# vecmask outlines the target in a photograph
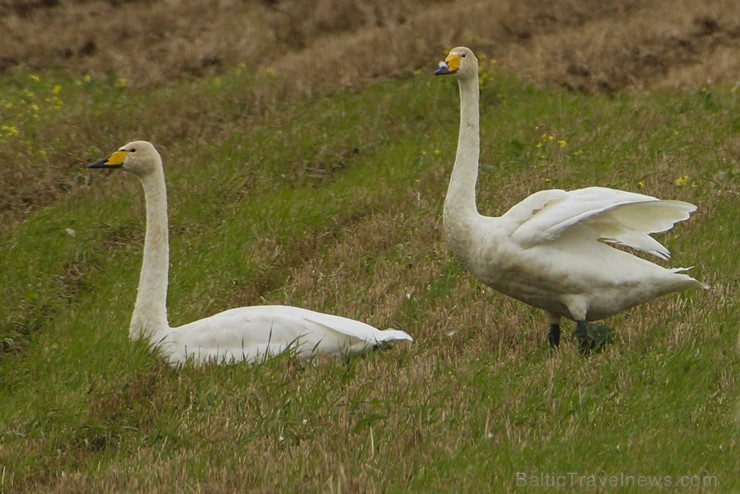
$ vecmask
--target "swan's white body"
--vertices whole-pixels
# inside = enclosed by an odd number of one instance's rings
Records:
[[[149,340],[174,364],[181,364],[192,358],[197,364],[209,361],[232,362],[244,360],[253,362],[290,350],[300,360],[304,361],[318,354],[342,356],[364,352],[373,348],[381,342],[412,339],[407,333],[397,330],[382,331],[362,322],[347,318],[291,306],[268,305],[236,308],[175,328],[168,328],[150,336]]]
[[[144,339],[166,356],[171,364],[180,365],[191,359],[193,363],[255,361],[290,350],[298,359],[305,360],[319,353],[337,356],[363,352],[383,342],[402,340],[413,341],[410,335],[402,331],[390,329],[382,331],[365,323],[342,317],[289,306],[260,306],[236,308],[175,328],[169,326],[166,310],[169,256],[166,187],[161,159],[154,146],[145,141],[135,141],[125,146],[105,160],[89,165],[94,168],[122,168],[135,174],[140,178],[145,194],[147,221],[143,260],[137,297],[130,327],[131,340]]]
[[[649,234],[668,230],[678,221],[686,220],[696,207],[685,202],[659,199],[645,195],[598,187],[570,191],[544,190],[531,195],[497,218],[479,215],[475,199],[479,154],[479,92],[477,60],[471,49],[460,47],[452,50],[437,74],[455,74],[458,80],[461,104],[458,149],[444,207],[444,223],[448,243],[452,251],[475,276],[498,291],[548,312],[552,324],[558,325],[561,317],[582,321],[602,319],[669,292],[703,285],[682,272],[685,268],[667,269],[611,246],[606,243],[620,244],[667,259],[669,251]]]

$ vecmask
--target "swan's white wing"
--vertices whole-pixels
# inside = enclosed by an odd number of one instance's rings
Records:
[[[599,239],[607,242],[620,244],[653,254],[663,259],[670,257],[669,250],[648,234],[661,232],[671,229],[676,222],[688,219],[690,213],[696,210],[696,206],[680,201],[664,200],[650,202],[622,204],[600,214],[587,218],[581,222],[584,227],[592,228],[596,230]]]
[[[405,331],[393,329],[380,330],[368,324],[355,320],[335,315],[316,312],[303,309],[293,308],[302,311],[301,317],[317,325],[340,334],[346,336],[365,342],[375,344],[393,341],[413,341],[413,338]]]
[[[193,322],[173,330],[168,337],[160,346],[173,362],[183,362],[191,357],[197,361],[222,360],[233,361],[246,360],[253,361],[291,349],[303,360],[317,354],[336,355],[361,352],[385,341],[405,340],[414,341],[409,334],[399,330],[380,330],[362,322],[351,319],[289,306],[256,306],[232,309],[198,321]]]
[[[680,201],[662,200],[649,196],[600,187],[592,187],[577,190],[554,196],[515,229],[510,237],[525,248],[545,243],[572,231],[600,240],[624,245],[653,254],[664,259],[669,256],[668,250],[648,234],[669,230],[676,222],[688,219],[690,213],[696,210],[696,206]]]
[[[508,220],[518,227],[530,220],[540,211],[548,205],[552,203],[559,203],[567,198],[568,192],[558,189],[550,189],[548,190],[542,190],[534,193],[512,207],[501,217]]]

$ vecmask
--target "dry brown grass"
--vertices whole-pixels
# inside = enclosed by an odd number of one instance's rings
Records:
[[[136,86],[165,83],[183,76],[223,72],[244,63],[246,71],[275,69],[299,89],[358,85],[415,67],[430,67],[430,59],[453,45],[468,44],[497,58],[502,67],[531,81],[589,91],[650,88],[656,86],[695,87],[710,83],[736,83],[740,73],[740,7],[734,0],[716,0],[704,2],[661,0],[608,3],[592,0],[472,2],[387,1],[370,3],[346,0],[241,2],[234,0],[214,4],[192,0],[176,2],[104,1],[4,1],[0,5],[0,70],[11,71],[57,67],[76,75],[114,73]]]
[[[639,90],[661,87],[697,88],[705,84],[721,83],[736,84],[740,71],[740,9],[736,2],[720,2],[657,1],[645,2],[621,3],[629,6],[569,27],[540,35],[530,43],[514,44],[503,54],[502,64],[517,66],[525,78],[543,83],[563,85],[568,88],[587,92],[614,91],[626,88]]]

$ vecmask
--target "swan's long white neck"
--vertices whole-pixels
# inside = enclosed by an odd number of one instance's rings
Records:
[[[147,174],[140,177],[144,190],[146,205],[146,231],[142,266],[136,301],[130,326],[130,336],[131,340],[144,339],[150,340],[159,339],[158,334],[168,329],[166,306],[169,258],[167,205],[166,188],[163,169],[159,167]]]
[[[463,239],[469,237],[471,223],[480,216],[476,204],[476,184],[478,176],[480,140],[479,119],[479,87],[477,71],[472,77],[458,79],[460,95],[460,126],[456,158],[447,192],[444,208],[444,218],[445,228],[448,234],[448,239]],[[457,246],[453,243],[450,247],[459,255]]]

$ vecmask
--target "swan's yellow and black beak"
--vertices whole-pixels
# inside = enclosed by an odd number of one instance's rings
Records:
[[[88,168],[120,168],[123,164],[129,151],[125,150],[120,150],[115,152],[109,157],[103,160],[88,165]]]
[[[462,56],[455,54],[449,54],[445,60],[439,63],[439,68],[433,75],[446,75],[455,74],[459,70]]]

